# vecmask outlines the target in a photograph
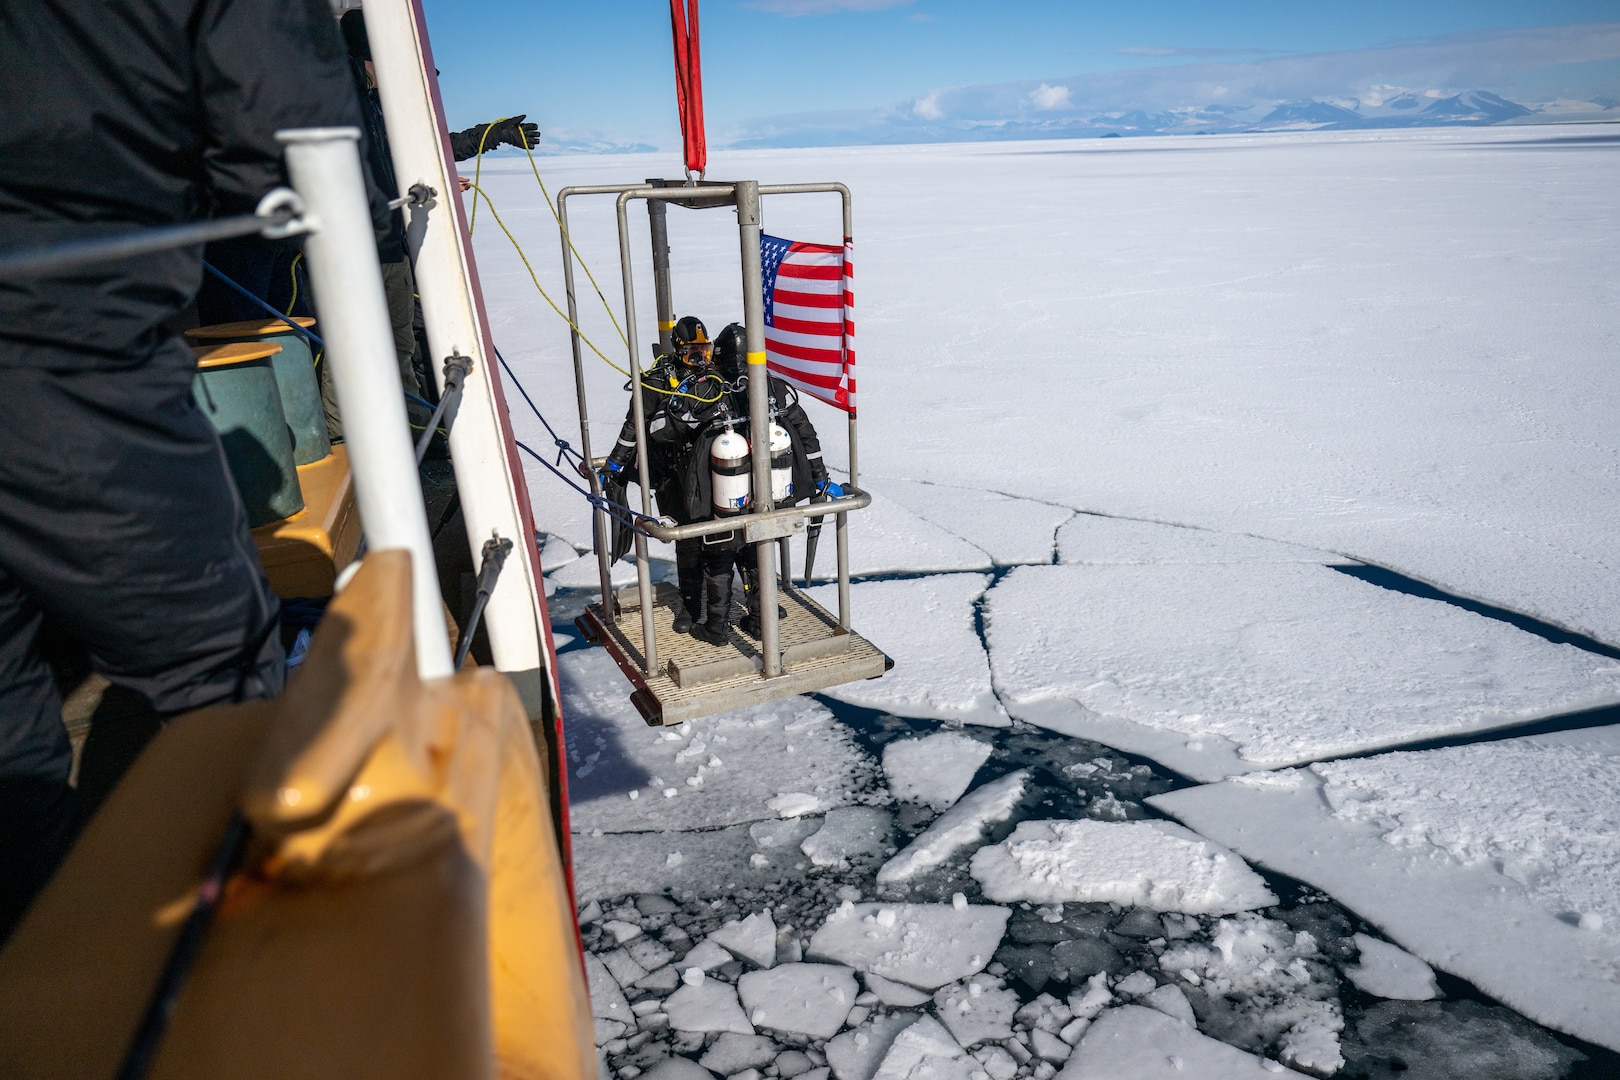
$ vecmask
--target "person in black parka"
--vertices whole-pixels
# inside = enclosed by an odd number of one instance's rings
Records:
[[[199,286],[202,252],[194,245],[0,284],[0,607],[0,939],[9,931],[70,844],[77,817],[59,687],[40,642],[47,627],[117,688],[141,701],[159,720],[204,706],[274,696],[285,678],[276,599],[268,588],[215,430],[192,400],[193,355],[173,327]],[[337,27],[325,0],[31,0],[0,5],[0,234],[6,247],[28,247],[253,210],[260,197],[284,180],[278,128],[358,126],[361,120]]]

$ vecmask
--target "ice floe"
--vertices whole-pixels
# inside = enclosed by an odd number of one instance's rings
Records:
[[[1029,776],[1028,770],[1020,770],[989,782],[969,793],[932,823],[908,845],[879,869],[876,881],[881,885],[893,885],[907,881],[942,864],[955,855],[982,842],[985,831],[989,826],[1009,819],[1021,799]]]
[[[1134,1005],[1123,1005],[1103,1012],[1089,1028],[1059,1075],[1062,1080],[1236,1080],[1271,1080],[1300,1074],[1268,1060],[1203,1035],[1194,1028],[1152,1009]]]
[[[990,579],[984,574],[962,573],[892,581],[858,582],[851,585],[852,621],[862,635],[874,642],[895,661],[895,667],[880,679],[859,681],[825,691],[830,697],[859,706],[887,711],[898,715],[996,727],[1011,723],[992,690],[989,662],[975,626],[974,605]],[[817,586],[809,594],[830,611],[837,612],[836,586]]]
[[[920,1014],[909,1012],[895,1012],[875,1016],[850,1030],[836,1036],[827,1043],[826,1050],[827,1061],[837,1080],[871,1080],[898,1035],[906,1028],[917,1021]]]
[[[1342,967],[1343,974],[1362,992],[1387,999],[1408,1000],[1430,1000],[1439,994],[1433,970],[1420,959],[1394,945],[1363,933],[1357,933],[1354,938],[1359,950],[1359,963]]]
[[[1085,821],[1022,821],[1005,842],[976,852],[970,868],[988,898],[1003,902],[1100,901],[1194,914],[1223,914],[1270,906],[1278,901],[1259,876],[1230,851],[1172,823],[1160,821],[1112,823]]]
[[[854,904],[847,901],[834,910],[809,941],[808,957],[831,960],[922,989],[932,989],[974,975],[989,963],[1002,936],[1010,911],[1005,907],[971,904],[960,909],[950,904]]]
[[[760,968],[770,968],[775,964],[777,945],[777,929],[769,911],[752,913],[741,921],[729,922],[714,932],[706,939],[724,948],[739,958],[747,961]]]
[[[1620,699],[1620,663],[1547,640],[1451,605],[1382,589],[1326,567],[1296,564],[1236,564],[1212,570],[1195,566],[1018,567],[990,592],[987,603],[992,666],[1002,699],[1015,717],[1149,756],[1198,779],[1215,780],[1235,772],[1275,767],[1442,735],[1492,728]]]
[[[884,747],[883,766],[892,794],[901,801],[922,803],[939,812],[948,808],[967,790],[980,767],[993,751],[988,742],[958,733],[940,732],[922,738],[897,740]]]
[[[1288,784],[1255,785],[1233,781],[1156,796],[1149,802],[1247,856],[1323,889],[1372,922],[1402,946],[1434,966],[1463,977],[1536,1021],[1612,1048],[1620,1048],[1620,937],[1608,913],[1615,912],[1614,867],[1620,860],[1620,736],[1587,733],[1575,745],[1524,739],[1338,762],[1293,771]]]
[[[697,1032],[732,1032],[749,1036],[755,1033],[739,1001],[736,987],[718,980],[706,978],[700,981],[689,982],[677,989],[663,1004],[671,1027],[678,1031]]]
[[[757,1028],[799,1034],[826,1040],[839,1032],[853,1007],[857,992],[854,972],[847,967],[813,963],[788,963],[768,971],[756,971],[743,974],[738,981],[738,993],[751,1022]]]
[[[872,807],[842,807],[828,811],[818,830],[801,842],[800,849],[817,866],[846,866],[850,857],[877,854],[887,845],[893,826],[893,815],[889,811]]]

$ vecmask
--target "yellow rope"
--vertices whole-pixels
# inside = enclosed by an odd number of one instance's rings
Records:
[[[302,252],[298,252],[290,264],[290,271],[292,296],[284,314],[291,316],[298,299],[298,286],[297,267],[302,258]]]
[[[603,353],[554,301],[539,283],[537,275],[520,244],[502,219],[489,196],[475,182],[472,190],[489,205],[491,214],[518,254],[539,293],[552,309],[598,357],[619,373],[640,382],[643,387],[664,396],[688,398],[708,405],[721,399],[723,391],[711,397],[707,397],[656,386],[646,381],[644,372],[639,372],[634,376],[624,368],[619,366]]]

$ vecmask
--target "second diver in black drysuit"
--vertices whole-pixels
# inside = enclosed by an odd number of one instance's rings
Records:
[[[805,500],[820,501],[841,496],[842,488],[829,480],[817,434],[792,385],[773,375],[769,375],[767,396],[771,418],[787,432],[792,448],[792,482],[787,496],[777,506],[793,505]],[[716,336],[713,351],[714,364],[727,388],[724,412],[747,428],[749,413],[746,355],[746,334],[744,326],[733,322]],[[740,630],[758,639],[760,632],[756,545],[739,544],[736,563],[744,585],[746,613],[739,623]]]

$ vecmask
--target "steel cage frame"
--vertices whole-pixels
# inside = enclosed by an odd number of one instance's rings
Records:
[[[614,195],[625,315],[625,337],[631,372],[631,410],[635,428],[642,520],[633,524],[645,675],[659,670],[647,538],[675,541],[742,529],[746,540],[754,544],[758,562],[760,635],[764,678],[782,675],[779,641],[777,544],[770,542],[799,531],[810,519],[835,518],[839,631],[851,629],[847,513],[870,506],[871,495],[859,488],[857,418],[854,412],[847,413],[849,480],[844,497],[824,502],[778,508],[772,505],[769,454],[752,453],[752,501],[747,514],[679,526],[653,517],[645,413],[639,383],[642,373],[627,204],[641,199],[648,202],[660,343],[667,349],[673,313],[664,212],[671,201],[696,209],[737,209],[748,367],[766,372],[760,255],[761,199],[767,195],[838,193],[841,197],[844,246],[852,243],[852,196],[847,186],[838,182],[766,185],[753,181],[646,182],[639,184],[572,186],[559,190],[557,201],[567,309],[584,461],[592,494],[601,498],[600,461],[592,452],[567,203],[572,196]],[[611,525],[607,510],[593,505],[593,537],[604,617],[617,617],[609,556]],[[749,378],[750,448],[769,446],[768,378]],[[790,570],[784,559],[780,581],[792,589]]]

